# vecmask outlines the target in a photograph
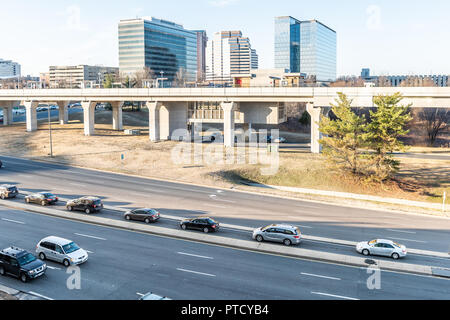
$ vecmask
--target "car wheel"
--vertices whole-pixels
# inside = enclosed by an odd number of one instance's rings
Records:
[[[46,202],[45,201],[41,201],[41,205],[44,206],[46,205]]]
[[[182,224],[181,227],[183,230],[186,230],[187,228],[185,224]]]
[[[264,240],[264,238],[260,235],[259,234],[256,238],[257,241],[259,242],[263,242]]]
[[[39,252],[39,258],[44,261],[45,259],[46,261],[46,257],[45,254],[41,252],[40,254]]]
[[[90,214],[91,212],[92,211],[88,208],[86,208],[85,211],[86,214]]]
[[[4,267],[0,267],[0,275],[4,276],[5,275],[5,271]]]
[[[362,254],[365,256],[369,256],[370,254],[369,250],[365,249],[362,251]]]
[[[3,194],[0,196],[3,201],[5,198],[5,196]]]
[[[125,219],[129,221],[130,219],[131,221],[131,218],[128,214],[127,216],[126,214]]]
[[[394,260],[398,260],[400,257],[398,253],[394,253],[393,252],[392,257]]]
[[[73,211],[73,207],[71,206],[67,206],[67,210],[69,211]]]
[[[292,243],[291,240],[287,239],[285,239],[283,243],[285,244],[283,245],[290,246],[291,246]]]
[[[63,263],[65,267],[69,267],[70,265],[70,261],[68,259],[64,259]]]
[[[21,273],[20,278],[20,280],[24,283],[26,283],[28,279],[27,275],[25,273]]]
[[[147,218],[143,221],[147,224],[151,223],[149,222],[151,221]]]
[[[203,230],[204,233],[209,233],[209,228],[205,227]]]

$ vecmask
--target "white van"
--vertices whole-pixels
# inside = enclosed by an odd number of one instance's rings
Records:
[[[45,259],[52,260],[56,262],[63,263],[67,267],[71,265],[78,265],[83,263],[88,260],[88,253],[82,249],[75,243],[73,241],[57,237],[52,236],[43,239],[37,244],[36,249],[36,253],[42,261],[47,260]]]

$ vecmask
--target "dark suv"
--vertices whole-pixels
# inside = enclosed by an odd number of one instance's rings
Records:
[[[29,279],[33,279],[44,275],[47,268],[46,264],[42,261],[38,259],[32,254],[25,250],[14,247],[10,247],[0,251],[0,275],[4,275],[9,274],[18,278],[23,282],[27,282]]]
[[[98,212],[103,209],[103,205],[100,198],[94,197],[82,197],[82,198],[71,200],[67,202],[66,206],[67,210],[71,211],[75,210],[78,211],[82,211],[88,214],[95,212]]]
[[[200,218],[187,219],[180,222],[180,227],[184,230],[188,229],[199,230],[203,231],[205,233],[213,232],[217,232],[219,229],[219,223],[212,219],[207,217],[198,217]]]
[[[0,188],[0,197],[1,199],[14,198],[18,195],[18,190],[16,186],[10,185],[1,185]]]

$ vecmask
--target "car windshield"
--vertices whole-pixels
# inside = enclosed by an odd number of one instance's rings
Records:
[[[211,219],[207,219],[208,223],[212,224],[216,224],[216,222],[215,221]]]
[[[73,242],[63,246],[63,249],[66,254],[69,254],[76,251],[80,249],[77,244],[76,244]]]
[[[21,266],[26,265],[36,260],[36,257],[30,253],[28,253],[18,258],[18,261]]]
[[[16,189],[16,187],[10,187],[9,186],[8,191],[15,191]]]

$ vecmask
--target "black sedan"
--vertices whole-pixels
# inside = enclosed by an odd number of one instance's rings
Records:
[[[157,211],[153,209],[137,209],[126,212],[123,217],[127,220],[143,221],[144,222],[148,224],[151,222],[155,222],[160,219],[160,213]]]
[[[217,232],[219,229],[219,223],[214,220],[210,218],[204,217],[200,217],[198,218],[188,219],[181,221],[180,226],[183,230],[189,229],[196,230],[200,230],[204,232],[205,233],[213,232]]]
[[[58,197],[57,197],[51,193],[45,192],[40,192],[42,193],[37,193],[25,196],[25,202],[28,203],[34,203],[39,204],[43,206],[54,204],[58,201]]]

